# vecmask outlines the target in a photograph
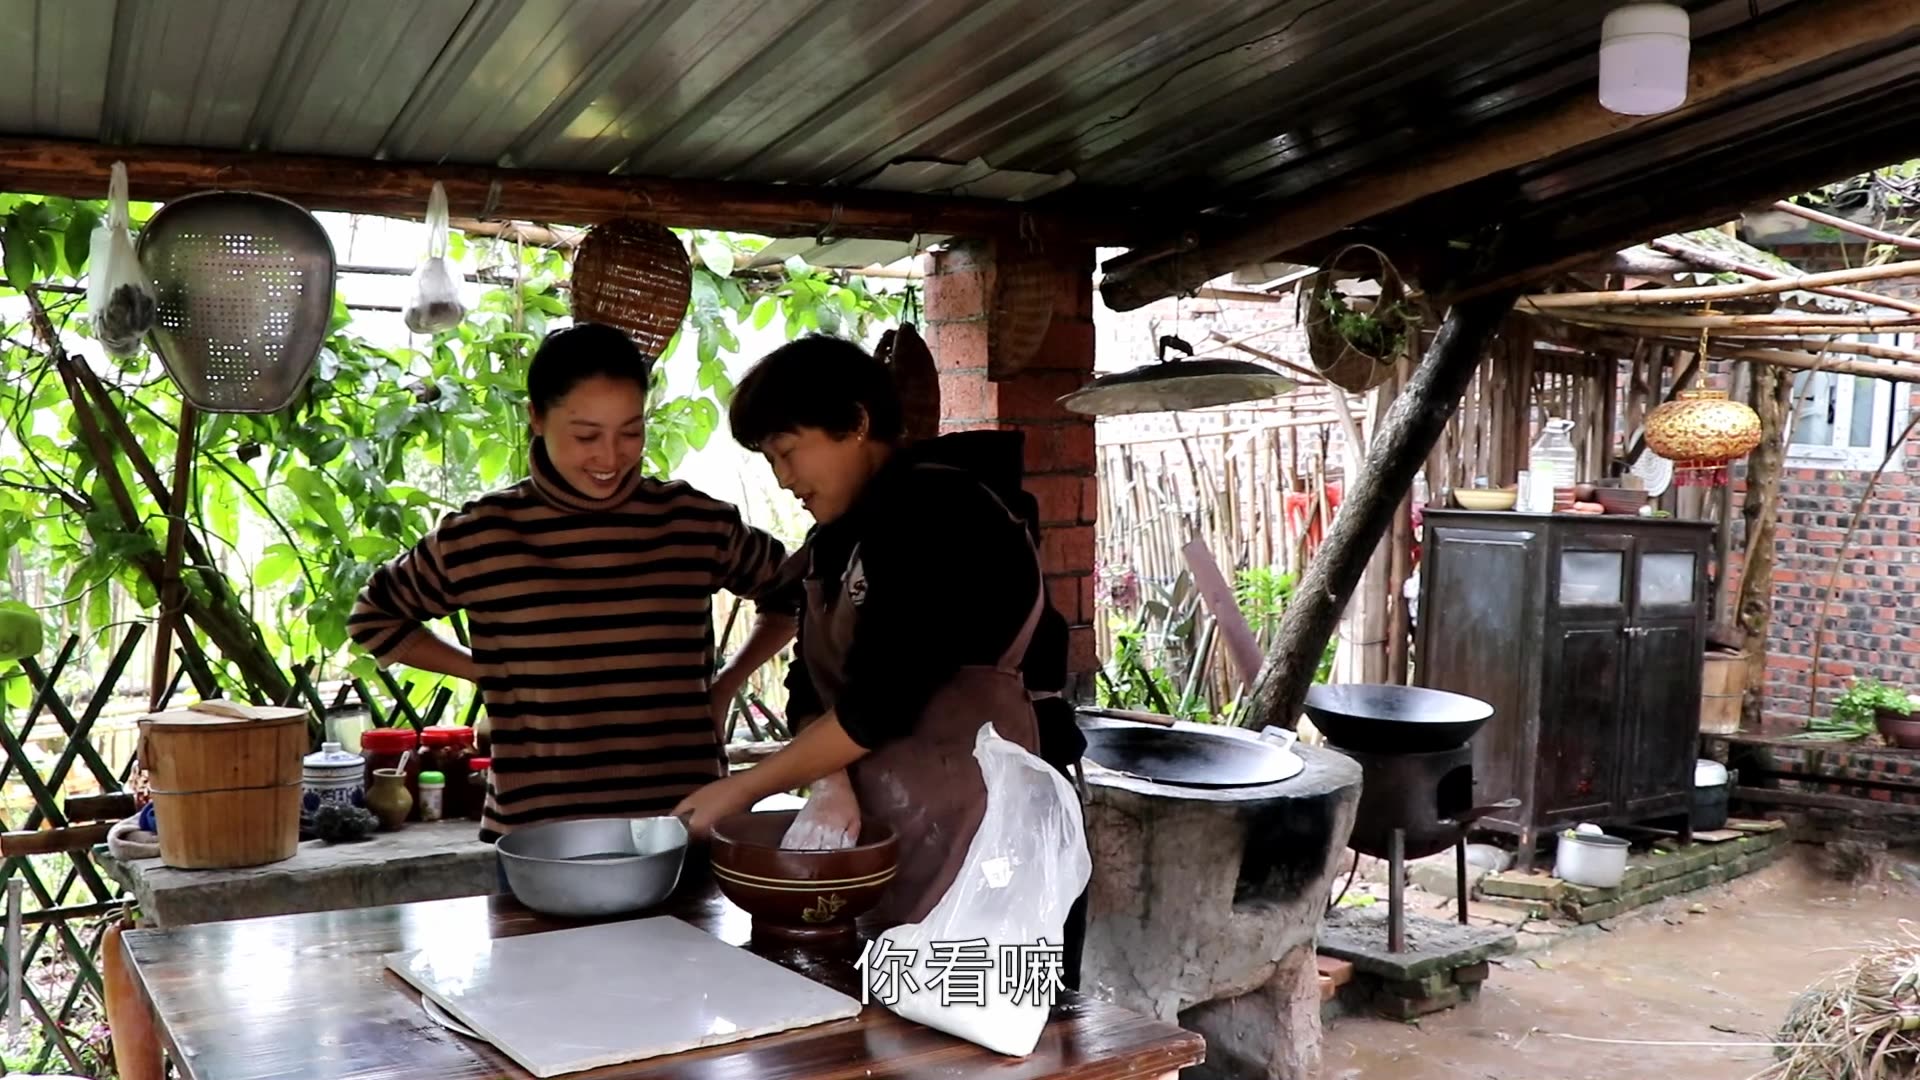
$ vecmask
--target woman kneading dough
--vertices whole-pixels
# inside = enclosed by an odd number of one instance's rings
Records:
[[[892,825],[900,837],[896,878],[873,915],[886,922],[918,922],[940,898],[958,871],[984,812],[985,790],[973,747],[984,722],[1031,753],[1038,750],[1037,722],[1020,666],[1046,605],[1039,561],[1028,530],[994,489],[1017,493],[1021,469],[1019,436],[1008,432],[970,432],[901,446],[901,405],[884,365],[855,344],[808,336],[770,353],[740,382],[730,411],[731,432],[742,445],[765,454],[781,487],[798,496],[816,523],[796,561],[805,564],[798,656],[788,675],[790,744],[758,765],[696,791],[678,807],[696,835],[769,795],[810,785],[809,801],[794,831],[857,833],[861,814]],[[832,842],[789,835],[788,846],[836,846]]]
[[[650,361],[622,332],[600,324],[578,324],[548,335],[531,361],[527,384],[532,434],[528,479],[481,497],[446,517],[418,545],[372,574],[349,622],[352,639],[384,665],[401,664],[477,682],[491,727],[492,766],[480,837],[489,841],[533,823],[584,817],[634,817],[660,814],[726,771],[722,746],[726,705],[751,673],[793,638],[796,612],[780,604],[774,584],[787,552],[773,536],[744,524],[736,508],[678,482],[659,482],[640,475]],[[713,596],[722,589],[756,601],[758,616],[747,641],[726,669],[714,674],[711,638]],[[468,614],[472,653],[421,625],[457,611]]]

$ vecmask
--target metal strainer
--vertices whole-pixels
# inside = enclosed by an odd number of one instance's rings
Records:
[[[306,382],[331,322],[337,265],[329,236],[311,213],[291,201],[259,193],[221,191],[190,195],[165,204],[142,229],[138,245],[141,264],[155,286],[159,311],[150,337],[168,372],[189,402],[207,412],[271,413],[288,406]]]

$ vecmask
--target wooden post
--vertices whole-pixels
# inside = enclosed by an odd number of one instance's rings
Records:
[[[1423,359],[1381,424],[1361,474],[1349,484],[1337,515],[1288,606],[1241,723],[1255,729],[1271,724],[1293,730],[1316,672],[1318,660],[1368,562],[1423,461],[1454,413],[1490,339],[1510,310],[1516,293],[1512,291],[1475,298],[1452,308]]]
[[[1746,669],[1741,728],[1753,733],[1762,730],[1765,693],[1765,675],[1770,627],[1778,502],[1786,450],[1789,407],[1794,379],[1790,372],[1776,367],[1756,365],[1750,380],[1751,403],[1761,421],[1762,439],[1748,460],[1747,484],[1741,512],[1745,525],[1745,548],[1736,617],[1743,632]]]

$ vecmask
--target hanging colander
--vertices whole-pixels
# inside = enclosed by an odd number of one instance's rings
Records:
[[[159,310],[150,337],[167,370],[187,400],[204,412],[271,413],[289,406],[309,377],[332,318],[336,271],[334,249],[324,229],[309,211],[288,200],[256,192],[207,192],[165,203],[141,231],[138,247],[141,264],[155,286]]]

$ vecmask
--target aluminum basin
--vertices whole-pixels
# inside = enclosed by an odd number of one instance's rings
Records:
[[[607,818],[551,822],[516,830],[495,843],[507,882],[515,898],[533,910],[555,916],[590,917],[618,914],[649,908],[667,899],[679,882],[688,846],[688,833],[681,819],[664,816],[633,819]]]

